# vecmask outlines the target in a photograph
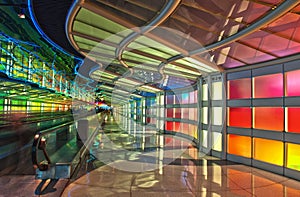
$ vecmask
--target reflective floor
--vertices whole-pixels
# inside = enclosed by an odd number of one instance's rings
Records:
[[[92,151],[98,161],[101,165],[68,185],[61,196],[117,196],[144,197],[149,196],[153,197],[166,196],[179,197],[188,196],[214,197],[221,196],[258,196],[267,197],[269,196],[288,197],[300,196],[300,182],[275,174],[258,169],[223,160],[208,156],[198,156],[197,149],[193,148],[192,143],[188,141],[181,141],[170,136],[161,136],[154,134],[156,132],[144,131],[143,135],[118,132],[117,125],[107,123],[103,132],[98,137],[94,144]]]

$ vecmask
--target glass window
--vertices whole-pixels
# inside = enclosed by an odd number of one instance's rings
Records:
[[[213,107],[212,110],[212,124],[215,125],[222,125],[223,121],[223,116],[222,107]]]

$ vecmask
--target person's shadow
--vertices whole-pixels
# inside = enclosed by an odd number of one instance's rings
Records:
[[[38,195],[43,195],[49,193],[55,192],[57,189],[53,187],[55,186],[59,179],[51,179],[50,182],[49,181],[47,185],[45,185],[47,180],[48,179],[43,179],[37,187],[35,191],[35,194]]]

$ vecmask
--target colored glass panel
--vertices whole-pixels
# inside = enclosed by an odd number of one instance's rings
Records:
[[[258,138],[254,138],[254,159],[277,165],[282,166],[283,164],[284,153],[283,146],[283,142],[272,140]]]
[[[287,108],[287,131],[289,132],[293,132],[300,133],[300,107],[289,107],[291,108]]]
[[[189,135],[194,137],[194,138],[198,139],[197,125],[189,124],[189,132],[190,130]]]
[[[174,122],[173,132],[174,131],[179,132],[181,128],[181,122]]]
[[[181,117],[181,108],[174,108],[175,110],[175,118],[176,118],[180,119]]]
[[[182,96],[182,104],[188,104],[189,102],[189,93],[183,93]]]
[[[251,128],[251,108],[249,107],[236,107],[232,108],[228,108],[228,126],[237,127],[247,128]]]
[[[189,135],[189,124],[187,123],[181,123],[181,132],[187,135]]]
[[[173,122],[167,121],[166,124],[166,130],[171,131],[173,130]]]
[[[182,119],[189,119],[189,108],[181,108],[182,110]]]
[[[174,109],[173,108],[169,108],[165,110],[167,110],[167,117],[169,118],[173,118],[174,115],[173,114]]]
[[[287,143],[286,146],[287,144],[287,167],[293,169],[300,171],[300,165],[299,160],[300,162],[300,145],[298,144]]]
[[[228,143],[227,148],[227,152],[230,154],[232,154],[249,158],[251,157],[251,137],[241,136],[230,134],[227,137]]]
[[[300,82],[300,70],[297,70],[288,72],[285,73],[286,77],[286,91],[285,95],[288,96],[300,96],[300,90],[299,86]]]
[[[253,78],[254,82],[253,92],[254,94],[254,98],[263,98],[278,97],[282,97],[283,95],[283,75],[280,73],[276,74],[269,75],[261,76],[260,76]]]
[[[254,119],[253,128],[266,130],[283,131],[284,127],[284,112],[282,107],[255,107],[253,110],[254,115]]]
[[[245,79],[240,79],[228,81],[228,99],[241,99],[250,98],[251,96],[251,78],[243,78]]]
[[[195,103],[195,97],[196,91],[193,91],[189,93],[189,103]]]
[[[174,104],[174,95],[167,95],[166,102],[166,104]]]

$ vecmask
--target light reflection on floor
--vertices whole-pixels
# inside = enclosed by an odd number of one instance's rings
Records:
[[[173,148],[162,148],[160,143],[162,138],[155,135],[149,135],[147,140],[141,135],[130,135],[123,132],[117,132],[115,126],[107,124],[105,133],[98,137],[99,143],[94,145],[92,152],[103,161],[108,164],[98,168],[81,177],[69,185],[65,190],[62,196],[113,196],[148,197],[170,196],[174,197],[178,196],[182,197],[189,196],[209,197],[228,196],[268,196],[289,197],[300,196],[300,182],[278,175],[258,169],[223,160],[208,156],[198,158],[197,149],[192,147],[188,142],[181,142],[179,147],[175,139],[171,144]],[[137,139],[144,140],[144,144],[136,141]],[[173,151],[177,149],[181,156]]]

